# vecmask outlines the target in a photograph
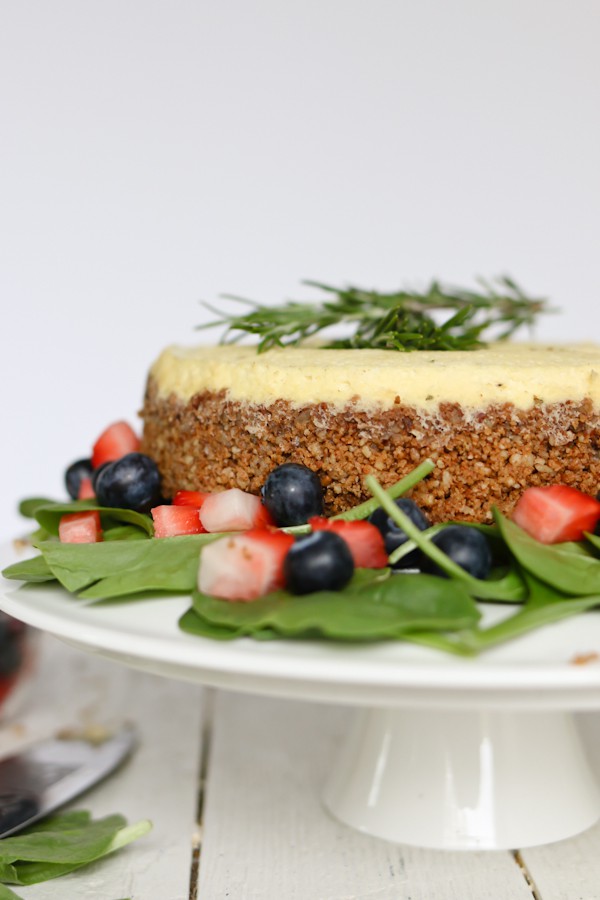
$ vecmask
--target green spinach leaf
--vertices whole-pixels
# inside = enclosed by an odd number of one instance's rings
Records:
[[[0,900],[23,900],[23,898],[18,895],[9,888],[4,884],[0,883]]]
[[[180,618],[178,624],[180,629],[189,634],[217,640],[230,640],[245,636],[244,629],[215,624],[197,614],[194,609],[190,608]],[[274,630],[269,628],[256,628],[252,633],[252,638],[256,640],[270,640],[277,639],[281,636]]]
[[[27,582],[43,582],[57,580],[43,555],[38,555],[11,565],[4,569],[1,574],[4,578],[19,580]]]
[[[51,534],[58,535],[59,523],[63,515],[86,511],[99,511],[103,527],[110,527],[114,523],[135,525],[151,536],[154,532],[152,520],[150,516],[127,509],[100,506],[93,500],[80,500],[69,502],[53,502],[39,503],[32,507],[33,515],[41,527]],[[33,504],[37,501],[29,501]]]
[[[460,584],[433,576],[396,575],[392,577],[382,577],[382,570],[360,570],[343,592],[323,591],[295,597],[284,591],[277,591],[249,603],[225,601],[196,592],[191,596],[195,614],[211,625],[233,629],[238,636],[244,634],[253,635],[267,628],[287,637],[312,634],[342,640],[370,640],[399,637],[409,631],[422,629],[439,630],[468,628],[479,619],[480,614],[473,600]]]
[[[581,544],[567,542],[549,545],[543,544],[531,537],[522,529],[495,509],[494,516],[505,542],[522,567],[541,581],[568,595],[581,596],[600,594],[600,561]]]
[[[151,590],[167,590],[177,592],[190,592],[196,585],[199,554],[202,546],[221,536],[200,534],[149,540],[120,540],[89,544],[70,544],[53,541],[43,542],[39,546],[51,571],[67,590],[86,598],[102,599],[128,595]]]
[[[148,540],[150,537],[147,532],[133,525],[121,524],[111,524],[108,528],[105,523],[103,534],[104,541],[111,541],[144,540]]]
[[[94,821],[86,812],[72,812],[51,817],[25,830],[18,835],[0,840],[0,882],[21,885],[30,885],[66,874],[119,849],[134,840],[146,834],[151,828],[151,823],[144,820],[129,826],[122,815],[113,815]]]
[[[41,497],[29,497],[31,498],[26,498],[20,501],[18,508],[20,514],[26,518],[35,518],[36,510],[40,507],[51,505],[57,502],[49,498]]]
[[[464,655],[473,655],[542,627],[571,617],[600,605],[600,593],[588,596],[574,596],[558,590],[530,573],[524,571],[523,576],[528,589],[528,599],[516,612],[500,622],[487,628],[478,628],[466,629],[456,634],[437,635],[430,632],[412,633],[406,636],[407,640],[443,651]]]
[[[475,633],[474,643],[476,650],[481,651],[536,629],[571,617],[600,605],[600,592],[586,596],[574,596],[561,591],[529,573],[524,573],[529,590],[528,600],[516,613],[500,623]]]

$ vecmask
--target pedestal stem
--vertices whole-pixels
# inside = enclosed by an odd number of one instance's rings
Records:
[[[364,832],[396,842],[441,849],[510,849],[547,843],[569,837],[591,826],[600,817],[600,795],[572,716],[559,712],[420,711],[381,709],[359,713],[325,791],[325,805],[340,820]]]

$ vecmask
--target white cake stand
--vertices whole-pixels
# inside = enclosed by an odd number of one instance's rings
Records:
[[[351,733],[344,742],[325,791],[325,804],[334,816],[357,829],[396,842],[443,849],[507,849],[542,844],[569,837],[591,826],[600,816],[600,793],[572,712],[600,708],[600,664],[593,655],[600,652],[600,613],[589,613],[524,637],[473,660],[455,658],[397,641],[364,646],[298,641],[257,642],[247,639],[221,643],[184,634],[177,627],[178,618],[189,606],[189,598],[179,597],[91,605],[74,599],[54,584],[26,586],[3,580],[0,586],[0,609],[83,649],[147,671],[227,689],[355,705],[361,708]],[[495,606],[484,613],[490,623],[507,612]],[[16,559],[13,551],[6,546],[0,556],[3,566]],[[585,665],[574,664],[584,654],[593,660]]]

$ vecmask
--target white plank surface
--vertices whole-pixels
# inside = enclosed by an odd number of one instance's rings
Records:
[[[521,856],[541,900],[600,900],[600,823],[593,828],[571,839],[540,847],[523,850]],[[596,714],[580,715],[580,725],[590,751],[590,762],[600,778],[600,717]],[[560,773],[556,773],[556,777],[560,778]]]
[[[52,900],[68,898],[103,900],[188,900],[193,839],[197,831],[195,825],[202,708],[202,688],[165,679],[127,669],[69,648],[50,638],[45,638],[35,681],[21,713],[0,729],[0,749],[12,748],[18,739],[26,739],[62,725],[112,724],[126,718],[136,724],[139,734],[139,747],[133,756],[119,771],[72,803],[73,808],[87,808],[96,816],[120,812],[131,822],[149,817],[155,825],[150,834],[114,855],[69,876],[16,891],[27,900]]]
[[[342,900],[503,900],[532,900],[531,892],[511,853],[446,853],[399,847],[355,832],[331,819],[320,804],[320,790],[334,756],[336,743],[343,739],[349,711],[331,707],[221,693],[217,697],[204,817],[204,837],[201,858],[198,900]]]
[[[196,687],[123,668],[72,649],[50,638],[44,638],[37,674],[20,713],[0,725],[0,754],[66,725],[113,724],[126,717],[136,722],[141,741],[135,756],[122,769],[73,804],[98,816],[121,811],[131,821],[147,817],[154,819],[154,831],[108,860],[56,881],[17,890],[26,900],[122,900],[354,900],[600,900],[600,825],[578,837],[549,846],[522,851],[521,857],[534,886],[530,886],[510,853],[443,853],[393,845],[359,834],[333,820],[321,807],[320,792],[352,712],[346,709],[227,693],[210,694]],[[203,723],[206,729],[212,719],[201,826],[196,826]],[[600,718],[588,715],[586,726],[591,745],[600,747]],[[194,849],[201,843],[198,885],[189,891]],[[600,772],[600,753],[593,756]]]

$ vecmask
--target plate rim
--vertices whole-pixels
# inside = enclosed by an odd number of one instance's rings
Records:
[[[451,657],[427,648],[405,645],[416,658],[402,659],[377,658],[377,647],[396,642],[379,642],[365,647],[338,643],[310,641],[295,644],[313,653],[289,653],[289,641],[258,642],[248,638],[219,641],[181,632],[136,632],[130,625],[118,627],[108,618],[95,620],[87,614],[105,610],[124,610],[125,623],[131,610],[152,609],[162,614],[161,604],[168,604],[170,618],[166,625],[177,628],[178,617],[189,607],[189,598],[186,594],[100,606],[72,599],[66,591],[54,585],[36,584],[32,592],[24,582],[0,578],[0,608],[26,623],[93,652],[100,652],[133,664],[132,660],[155,665],[156,671],[167,667],[172,676],[176,669],[198,671],[199,679],[207,682],[209,673],[226,678],[236,690],[235,681],[246,677],[265,684],[270,681],[295,682],[300,697],[305,683],[307,696],[313,696],[316,685],[328,687],[330,693],[344,695],[354,690],[411,693],[437,692],[442,699],[456,693],[468,694],[474,701],[492,694],[511,694],[515,700],[532,692],[556,693],[556,706],[577,705],[578,692],[586,708],[600,707],[600,660],[586,665],[576,665],[564,659],[555,663],[490,662],[479,666],[480,658]],[[0,558],[14,561],[16,554],[9,544],[0,545]],[[600,619],[600,611],[585,614]],[[563,622],[547,627],[560,628]]]

